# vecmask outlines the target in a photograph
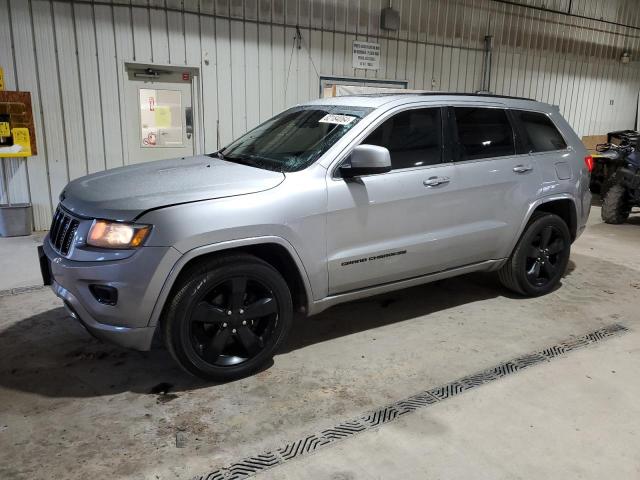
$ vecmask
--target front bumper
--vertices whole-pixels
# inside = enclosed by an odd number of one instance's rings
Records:
[[[155,333],[155,327],[131,328],[127,327],[104,324],[97,321],[92,317],[73,294],[59,284],[54,280],[51,285],[53,292],[64,301],[65,308],[70,316],[80,322],[87,330],[91,334],[97,338],[128,348],[145,351],[150,349],[154,333]]]
[[[156,303],[161,289],[171,269],[180,256],[178,251],[170,247],[143,247],[127,258],[111,261],[76,261],[60,256],[51,246],[47,235],[41,250],[41,263],[44,283],[46,284],[48,274],[52,290],[64,303],[71,316],[78,320],[96,337],[130,348],[149,351],[156,326],[150,324],[151,315]],[[99,302],[88,288],[93,284],[106,285],[118,289],[118,299],[116,305],[108,305]]]

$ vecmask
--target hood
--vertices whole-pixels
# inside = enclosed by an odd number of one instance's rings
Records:
[[[131,221],[145,211],[170,205],[254,193],[273,188],[281,183],[284,179],[283,173],[233,163],[208,156],[199,156],[149,162],[100,172],[77,179],[68,184],[61,195],[61,201],[65,208],[79,216],[127,221]]]

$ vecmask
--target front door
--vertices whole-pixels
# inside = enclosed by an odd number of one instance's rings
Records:
[[[183,72],[158,69],[128,68],[125,88],[128,149],[128,164],[194,155],[194,115],[192,105],[193,90],[192,85],[192,75],[188,72]]]
[[[330,295],[420,275],[447,268],[451,256],[447,240],[451,226],[450,205],[457,203],[455,169],[443,153],[441,108],[413,108],[396,113],[382,122],[360,143],[384,146],[390,150],[393,171],[383,174],[365,176],[352,180],[328,178],[327,245]]]

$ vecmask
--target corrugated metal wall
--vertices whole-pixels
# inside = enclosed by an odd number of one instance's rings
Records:
[[[484,35],[493,35],[491,90],[496,93],[531,97],[557,105],[581,136],[634,126],[640,75],[640,22],[637,1],[533,0],[516,2],[566,12],[571,7],[572,16],[515,5],[511,2],[491,0],[392,0],[392,5],[400,12],[401,28],[396,33],[380,30],[380,11],[390,3],[386,0],[126,0],[100,1],[0,0],[0,65],[4,66],[7,88],[32,91],[40,154],[25,161],[5,160],[11,201],[33,201],[35,228],[46,229],[59,192],[71,178],[124,164],[121,136],[124,121],[119,79],[124,61],[195,66],[200,68],[203,88],[204,145],[207,152],[217,148],[216,123],[220,119],[220,140],[224,144],[287,106],[319,96],[319,75],[407,80],[409,88],[463,91],[475,91],[481,87]],[[355,39],[379,42],[383,51],[379,71],[354,70],[351,65],[351,42]],[[295,25],[301,27],[302,49],[294,48]],[[632,63],[624,65],[618,60],[623,51],[631,53]],[[0,192],[1,201],[6,201],[6,192]]]

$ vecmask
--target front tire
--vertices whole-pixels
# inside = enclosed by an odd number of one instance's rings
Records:
[[[604,197],[601,212],[601,217],[604,222],[610,224],[620,224],[625,222],[629,216],[631,211],[631,207],[627,196],[627,192],[624,186],[616,184],[609,188]]]
[[[509,289],[519,294],[527,296],[539,296],[550,292],[557,286],[565,272],[569,261],[571,242],[571,236],[567,225],[558,215],[542,212],[538,212],[533,215],[519,241],[507,262],[499,272],[499,278],[502,284]]]
[[[229,381],[250,375],[266,365],[287,336],[292,324],[293,310],[291,295],[286,281],[271,265],[253,256],[241,254],[211,259],[185,273],[170,302],[163,319],[165,339],[168,349],[179,365],[188,372],[204,379],[219,382]]]

